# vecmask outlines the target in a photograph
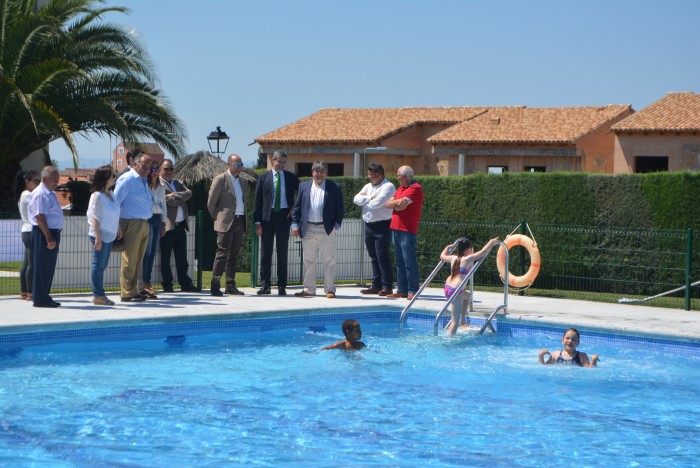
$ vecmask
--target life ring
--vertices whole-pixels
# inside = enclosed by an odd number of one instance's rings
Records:
[[[509,276],[508,284],[512,287],[528,287],[533,283],[539,272],[541,264],[541,258],[539,250],[533,239],[521,234],[506,236],[504,242],[508,249],[518,244],[528,250],[530,258],[530,268],[524,275],[520,276],[513,275],[509,272]],[[501,279],[503,280],[506,268],[505,261],[506,256],[505,249],[501,246],[498,251],[497,256],[497,266]]]

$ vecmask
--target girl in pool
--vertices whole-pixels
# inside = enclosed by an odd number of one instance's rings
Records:
[[[542,349],[539,353],[539,363],[544,365],[549,364],[571,365],[583,367],[592,367],[596,366],[599,359],[598,354],[592,354],[590,362],[586,353],[580,352],[576,349],[580,341],[580,333],[574,328],[570,328],[563,334],[562,343],[564,349],[551,353],[546,349]],[[546,355],[550,355],[546,361],[544,360]]]
[[[485,256],[488,251],[496,242],[499,238],[492,238],[479,252],[474,253],[472,247],[472,242],[465,238],[460,240],[454,250],[457,254],[448,253],[453,246],[453,243],[446,246],[440,256],[441,261],[448,262],[451,266],[450,275],[446,280],[444,288],[445,295],[448,299],[455,294],[462,296],[453,300],[452,305],[452,317],[447,329],[448,335],[454,335],[460,325],[467,326],[466,317],[466,311],[469,300],[469,294],[463,290],[457,291],[457,289],[476,261]]]

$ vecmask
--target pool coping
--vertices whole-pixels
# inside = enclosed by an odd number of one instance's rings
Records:
[[[159,293],[159,300],[136,304],[118,302],[114,307],[94,306],[90,294],[71,294],[55,296],[64,305],[56,309],[33,308],[30,302],[8,297],[0,298],[0,335],[93,328],[203,321],[240,319],[307,314],[319,314],[342,311],[387,310],[401,310],[409,303],[404,299],[391,299],[360,294],[358,286],[343,286],[337,288],[337,298],[331,299],[321,296],[310,298],[297,298],[292,295],[298,288],[288,288],[288,296],[267,295],[258,297],[254,288],[240,288],[245,292],[244,296],[213,297],[205,293]],[[508,315],[499,317],[505,323],[517,321],[524,325],[566,327],[574,327],[591,330],[608,331],[623,334],[694,341],[700,341],[700,312],[629,304],[614,304],[513,295],[508,296]],[[437,314],[445,304],[443,292],[436,288],[427,288],[411,310]],[[503,303],[503,294],[476,291],[474,317],[482,317]]]

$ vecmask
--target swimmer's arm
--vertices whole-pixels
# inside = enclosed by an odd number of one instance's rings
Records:
[[[590,362],[586,353],[580,353],[582,366],[585,367],[596,367],[599,360],[599,356],[596,354],[591,355],[591,359]]]
[[[554,359],[553,355],[546,349],[541,349],[539,353],[538,359],[539,363],[543,365],[553,363]],[[545,355],[549,355],[549,359],[545,360]]]
[[[453,244],[448,244],[444,249],[440,255],[440,257],[441,261],[448,262],[452,263],[453,259],[457,257],[456,256],[449,253],[450,250],[453,246]]]
[[[321,348],[321,350],[327,350],[341,348],[341,347],[344,348],[345,346],[345,341],[343,340],[344,341],[339,341],[333,344]]]
[[[486,255],[489,248],[495,244],[498,238],[493,238],[487,242],[481,250],[465,257],[465,261],[469,262],[473,262],[477,260]]]

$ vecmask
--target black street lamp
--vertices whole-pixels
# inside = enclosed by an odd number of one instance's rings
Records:
[[[227,146],[229,141],[229,137],[225,132],[221,130],[220,126],[217,126],[215,131],[212,131],[207,138],[211,153],[215,155],[220,158],[226,151]],[[224,149],[220,151],[220,144],[222,141],[225,142]],[[213,142],[216,141],[216,150],[214,150]]]

